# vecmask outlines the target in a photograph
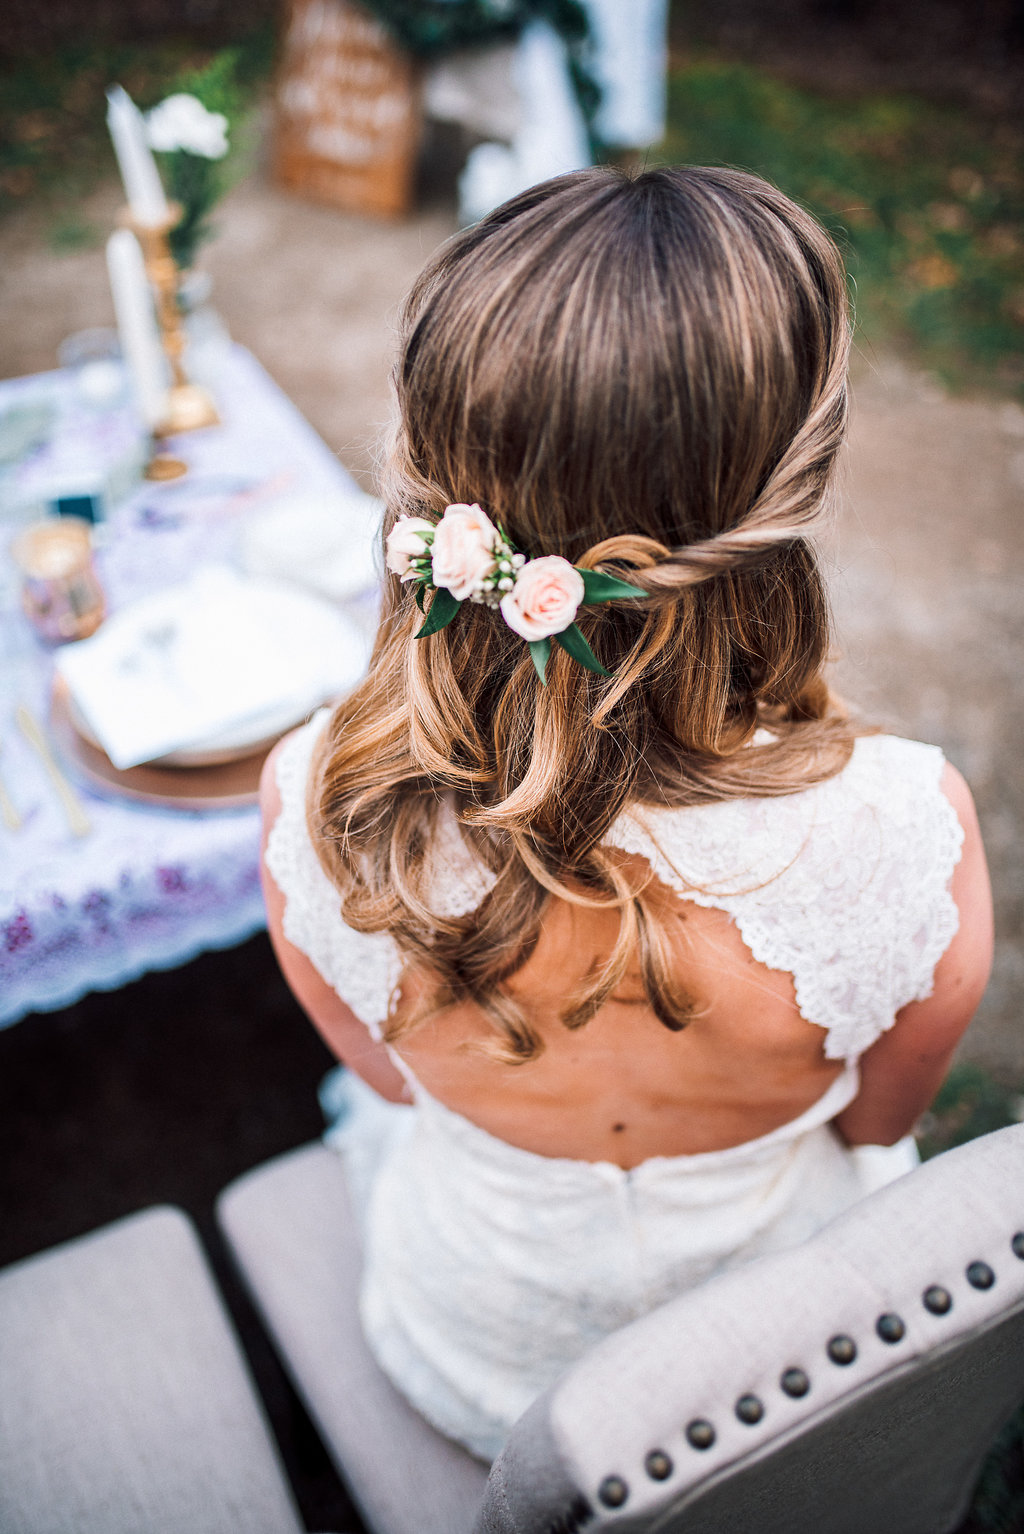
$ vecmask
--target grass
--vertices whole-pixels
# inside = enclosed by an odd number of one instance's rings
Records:
[[[838,240],[850,269],[860,332],[867,341],[897,343],[950,385],[990,386],[1024,396],[1024,141],[1016,129],[914,98],[879,94],[845,100],[790,86],[749,66],[698,56],[671,67],[669,82],[669,132],[655,157],[663,163],[727,164],[765,176],[816,214]]]
[[[994,1077],[977,1064],[964,1063],[953,1067],[931,1106],[916,1126],[915,1135],[921,1155],[925,1159],[1021,1120],[1024,1116],[1024,1083],[1011,1084]]]

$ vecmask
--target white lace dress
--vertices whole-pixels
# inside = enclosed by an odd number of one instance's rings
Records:
[[[382,1367],[425,1417],[485,1459],[495,1456],[517,1416],[591,1343],[717,1271],[802,1240],[860,1197],[914,1165],[913,1143],[850,1151],[828,1125],[857,1093],[857,1059],[892,1023],[901,1006],[930,994],[935,966],[958,928],[949,883],[963,841],[958,819],[939,788],[944,759],[938,749],[892,737],[864,737],[842,774],[803,792],[782,798],[730,801],[686,810],[632,810],[615,823],[608,841],[647,858],[660,879],[691,902],[727,910],[755,959],[793,976],[800,1013],[822,1028],[824,1054],[847,1065],[822,1098],[793,1122],[740,1146],[702,1154],[651,1158],[628,1172],[611,1163],[544,1157],[506,1144],[440,1104],[411,1079],[413,1107],[386,1104],[350,1074],[332,1085],[340,1120],[331,1140],[344,1152],[364,1220],[365,1260],[362,1315],[367,1338]],[[304,804],[310,757],[326,713],[289,739],[277,760],[282,810],[270,836],[266,861],[285,899],[284,933],[377,1038],[402,968],[397,948],[387,934],[356,934],[340,918],[338,896],[320,867],[306,829]],[[452,818],[434,850],[437,904],[453,914],[474,910],[487,890],[489,876],[469,853]]]

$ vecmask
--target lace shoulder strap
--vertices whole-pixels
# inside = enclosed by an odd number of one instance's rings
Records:
[[[402,962],[398,947],[387,933],[360,933],[348,927],[341,917],[339,896],[325,873],[309,837],[305,811],[305,799],[313,751],[330,713],[325,709],[285,741],[276,761],[276,776],[282,808],[268,839],[266,863],[285,900],[283,927],[285,938],[309,958],[318,972],[377,1038],[389,1013],[391,998],[401,976]],[[494,875],[479,862],[463,838],[450,805],[445,805],[439,818],[436,838],[431,849],[429,878],[433,908],[442,916],[459,917],[477,908],[494,884]]]
[[[730,801],[684,810],[633,810],[614,824],[608,842],[647,858],[659,879],[691,902],[728,911],[755,960],[792,975],[801,1015],[826,1030],[825,1055],[854,1061],[892,1024],[900,1007],[931,994],[935,967],[957,931],[959,917],[948,885],[961,851],[963,833],[955,813],[939,787],[945,759],[937,748],[892,737],[859,738],[851,761],[841,774],[804,792],[780,798]]]
[[[398,948],[390,936],[383,933],[359,933],[342,921],[339,895],[323,870],[309,836],[305,812],[305,796],[313,750],[329,715],[325,709],[286,740],[276,760],[276,776],[282,807],[268,838],[266,864],[284,899],[283,932],[288,941],[308,957],[320,975],[377,1039],[389,1012],[391,997],[402,973]]]

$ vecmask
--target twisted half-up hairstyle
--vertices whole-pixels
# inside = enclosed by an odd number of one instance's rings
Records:
[[[560,1008],[566,1027],[584,1025],[633,967],[655,1014],[670,1029],[684,1026],[693,1004],[673,979],[665,904],[603,840],[626,805],[685,806],[737,796],[789,794],[838,772],[849,756],[854,731],[822,678],[829,642],[828,606],[810,537],[820,527],[845,426],[849,323],[843,263],[829,238],[809,215],[765,182],[733,170],[657,169],[633,177],[599,168],[535,186],[452,240],[431,260],[406,303],[396,382],[401,417],[385,478],[385,536],[401,513],[437,518],[449,503],[478,503],[530,557],[550,554],[633,581],[648,596],[579,610],[578,622],[611,678],[586,672],[556,647],[542,687],[524,643],[491,609],[466,603],[445,630],[415,642],[421,618],[409,589],[390,577],[369,676],[335,711],[316,761],[308,802],[311,833],[352,928],[389,932],[430,983],[418,1009],[391,1019],[392,1041],[444,1006],[472,1000],[496,1025],[489,1051],[512,1063],[536,1056],[541,1040],[505,984],[534,949],[550,898],[619,910],[618,942]],[[490,895],[469,916],[447,915],[436,895],[439,818],[453,814],[468,845],[495,878]]]

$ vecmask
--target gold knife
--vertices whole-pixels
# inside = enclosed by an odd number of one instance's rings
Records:
[[[8,828],[13,831],[19,830],[23,823],[21,816],[9,794],[3,782],[0,778],[0,814]]]
[[[39,756],[49,776],[62,805],[72,834],[76,836],[86,836],[91,830],[91,823],[77,795],[58,765],[45,734],[30,711],[23,705],[19,705],[16,711],[16,722],[26,739]]]

